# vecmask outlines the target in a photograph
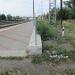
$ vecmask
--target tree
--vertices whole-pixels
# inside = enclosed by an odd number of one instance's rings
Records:
[[[11,21],[12,20],[12,16],[10,15],[11,14],[7,15],[7,20]]]
[[[0,20],[6,20],[6,18],[5,14],[1,14],[0,16]]]
[[[67,7],[71,9],[75,9],[75,0],[68,0],[70,1],[65,1],[64,3]]]
[[[62,20],[64,20],[69,19],[69,15],[70,13],[68,9],[66,8],[62,8]],[[57,19],[60,20],[61,18],[61,10],[59,10],[57,14]]]
[[[72,19],[75,19],[75,0],[68,0],[70,1],[65,1],[64,3],[66,7],[70,10],[70,15]]]

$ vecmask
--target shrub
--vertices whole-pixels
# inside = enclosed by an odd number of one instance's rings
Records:
[[[48,40],[50,38],[56,38],[57,36],[57,32],[56,34],[57,31],[52,27],[54,26],[49,26],[48,22],[46,21],[37,21],[37,30],[38,32],[41,36],[42,40]]]

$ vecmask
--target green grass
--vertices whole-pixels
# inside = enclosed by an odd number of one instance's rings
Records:
[[[68,23],[64,24],[65,28],[65,33],[67,34],[65,34],[67,39],[69,43],[73,45],[73,46],[75,50],[75,22],[71,23]]]
[[[63,25],[65,26],[65,28],[69,30],[70,32],[72,32],[70,31],[75,32],[75,24],[73,23],[69,23],[71,24],[68,23]]]

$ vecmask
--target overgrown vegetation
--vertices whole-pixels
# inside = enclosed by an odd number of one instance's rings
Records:
[[[66,21],[63,22],[65,29],[65,36],[63,37],[59,34],[61,34],[60,30],[60,26],[59,25],[55,26],[53,25],[49,25],[47,21],[37,21],[37,28],[38,32],[41,36],[42,37],[43,49],[43,54],[39,56],[34,56],[32,60],[32,63],[36,63],[37,65],[37,63],[46,62],[44,61],[49,62],[58,62],[62,60],[66,60],[69,59],[75,61],[75,37],[74,32],[75,34],[75,28],[74,24],[75,22],[74,21],[70,22],[68,21],[64,22]]]
[[[52,39],[56,38],[58,34],[55,32],[57,32],[55,28],[52,27],[54,26],[49,26],[48,22],[43,20],[39,20],[41,21],[37,21],[37,30],[38,32],[41,36],[42,40],[45,40]]]

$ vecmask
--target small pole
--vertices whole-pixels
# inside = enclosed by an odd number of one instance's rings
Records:
[[[63,25],[62,32],[62,37],[64,37],[64,27]]]

